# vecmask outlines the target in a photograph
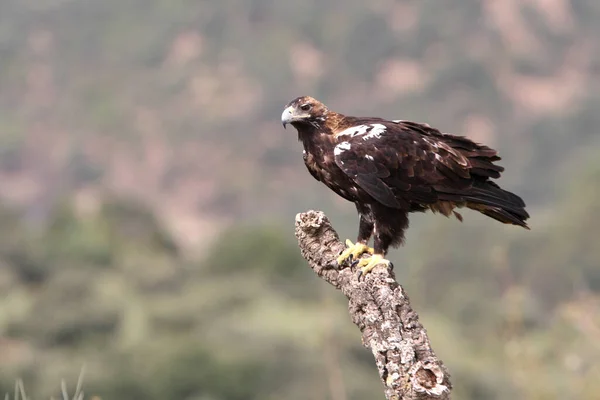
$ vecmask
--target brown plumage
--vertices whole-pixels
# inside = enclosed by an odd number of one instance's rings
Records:
[[[390,245],[396,247],[403,242],[409,213],[430,210],[447,216],[454,215],[462,222],[462,217],[456,212],[457,208],[467,207],[504,223],[518,225],[528,229],[526,221],[529,216],[520,197],[502,189],[490,179],[499,178],[504,168],[493,163],[501,159],[495,150],[463,137],[442,133],[426,124],[400,120],[392,121],[374,117],[363,118],[347,116],[331,111],[323,103],[304,95],[288,103],[282,115],[283,125],[291,124],[298,130],[298,138],[304,145],[304,161],[311,175],[342,197],[354,203],[360,216],[358,240],[356,245],[365,250],[369,239],[374,233],[374,254],[384,257]],[[348,253],[356,256],[359,252],[356,248]]]

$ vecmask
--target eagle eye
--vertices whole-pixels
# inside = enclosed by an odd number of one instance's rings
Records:
[[[303,111],[308,111],[312,108],[311,104],[306,103],[306,104],[301,105],[300,108]]]

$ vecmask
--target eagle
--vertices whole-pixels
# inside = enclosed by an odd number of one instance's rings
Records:
[[[526,221],[529,217],[522,198],[502,188],[491,180],[499,178],[504,168],[494,162],[501,160],[496,150],[465,137],[442,132],[425,123],[369,117],[347,116],[331,110],[321,102],[309,96],[302,96],[294,99],[285,106],[281,119],[284,128],[289,124],[296,128],[299,140],[303,145],[303,160],[310,174],[338,195],[355,204],[359,217],[357,242],[346,239],[346,248],[336,260],[338,265],[359,264],[358,276],[367,275],[377,264],[392,265],[385,257],[390,246],[397,247],[403,244],[409,223],[409,213],[430,211],[449,217],[453,215],[461,222],[463,217],[455,210],[466,207],[503,223],[529,228]],[[373,248],[367,245],[373,235]],[[369,257],[359,258],[367,252]]]

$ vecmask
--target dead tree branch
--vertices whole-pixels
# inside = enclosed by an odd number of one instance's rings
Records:
[[[345,248],[324,213],[313,210],[296,215],[295,232],[303,256],[317,275],[344,293],[349,301],[349,310],[353,323],[358,326],[362,334],[362,344],[373,352],[387,400],[399,400],[450,399],[451,384],[448,371],[432,350],[426,331],[419,321],[418,315],[411,307],[408,297],[401,286],[396,282],[393,272],[382,266],[377,267],[359,282],[356,271],[351,267],[336,269],[335,259]]]

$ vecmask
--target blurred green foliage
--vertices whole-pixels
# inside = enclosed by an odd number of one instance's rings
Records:
[[[340,201],[305,172],[294,130],[283,131],[278,121],[282,106],[297,95],[311,94],[344,113],[426,121],[446,132],[469,135],[500,150],[506,168],[501,185],[523,196],[532,215],[530,231],[502,225],[467,210],[464,223],[429,215],[413,215],[405,248],[392,252],[396,273],[428,330],[434,348],[452,372],[456,399],[596,399],[600,390],[600,235],[600,142],[599,138],[600,4],[594,0],[531,2],[465,1],[442,5],[439,1],[325,1],[279,2],[271,0],[200,2],[186,0],[66,1],[0,0],[0,321],[0,393],[12,393],[16,377],[23,377],[28,394],[39,399],[59,395],[61,378],[74,385],[82,365],[86,366],[84,392],[106,399],[346,399],[381,398],[381,385],[370,353],[360,345],[360,334],[348,317],[346,299],[315,276],[301,259],[293,233],[293,215],[310,208],[324,209],[342,237],[355,238],[357,223],[354,206]]]

